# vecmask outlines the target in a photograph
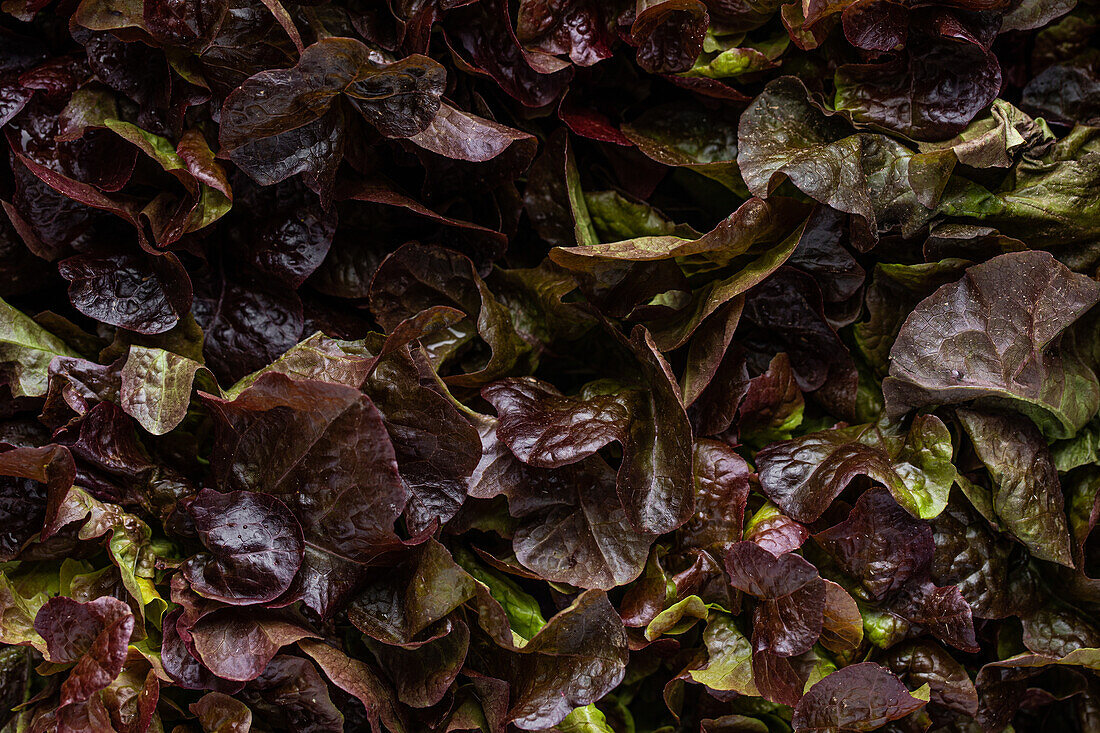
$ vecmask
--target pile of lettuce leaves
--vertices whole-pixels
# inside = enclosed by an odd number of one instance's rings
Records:
[[[2,0],[0,11],[0,730],[4,733],[486,732],[659,733],[1100,731],[1100,207],[1100,4],[1095,0]]]

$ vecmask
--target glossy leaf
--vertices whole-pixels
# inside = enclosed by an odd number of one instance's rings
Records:
[[[366,563],[398,543],[392,527],[409,497],[399,479],[393,448],[377,408],[360,391],[340,385],[313,381],[293,381],[278,373],[265,374],[233,401],[207,396],[202,397],[217,420],[220,442],[213,464],[221,487],[231,491],[263,491],[283,501],[301,524],[307,548],[302,579],[305,602],[319,611],[328,608],[334,595],[348,592],[342,586],[355,578],[353,574],[332,584],[328,578],[334,561],[347,575],[354,572],[355,563]]]
[[[807,522],[816,519],[856,476],[866,476],[886,486],[895,499],[911,514],[925,518],[936,516],[944,507],[956,474],[950,460],[952,450],[950,435],[941,421],[931,415],[915,420],[903,441],[883,436],[874,426],[852,426],[813,433],[785,442],[772,444],[760,452],[758,460],[762,488],[766,494],[794,519]]]
[[[751,487],[749,466],[731,447],[718,441],[705,439],[696,442],[694,452],[695,514],[679,530],[681,542],[686,545],[708,549],[720,556],[728,545],[741,539],[746,505]]]
[[[900,507],[885,490],[874,489],[862,494],[845,521],[815,535],[814,540],[834,557],[844,570],[861,581],[866,589],[877,599],[905,585],[911,579],[926,572],[934,551],[933,532],[928,525],[913,518]]]
[[[205,733],[247,733],[251,728],[252,714],[248,707],[239,701],[222,693],[214,692],[209,692],[196,702],[191,704],[190,709],[197,717]]]
[[[754,613],[753,648],[762,649],[784,657],[794,656],[809,650],[821,634],[825,604],[825,584],[813,566],[798,555],[786,553],[777,557],[753,542],[739,542],[731,548],[725,562],[726,569],[733,587],[761,600]]]
[[[35,628],[45,641],[47,659],[54,664],[75,664],[61,689],[61,705],[66,706],[87,701],[89,697],[107,686],[122,670],[126,657],[126,651],[134,626],[134,618],[127,604],[112,598],[101,598],[82,604],[65,597],[50,599],[35,616]]]
[[[653,539],[652,535],[635,529],[615,493],[615,477],[602,459],[592,458],[585,462],[541,476],[537,474],[530,479],[541,484],[539,491],[558,490],[559,494],[543,499],[544,507],[528,512],[513,538],[513,547],[519,561],[544,577],[584,588],[609,589],[634,579],[641,573]],[[513,511],[519,515],[522,498],[517,497]]]
[[[273,658],[261,675],[250,682],[242,694],[249,702],[252,709],[275,726],[321,732],[325,731],[338,732],[344,729],[344,718],[332,701],[325,683],[320,674],[310,662],[302,658],[285,655],[280,655]]]
[[[912,695],[899,680],[882,667],[873,663],[867,662],[840,669],[811,687],[795,708],[793,723],[795,730],[869,731],[905,716],[919,709],[927,702],[928,692],[926,687]]]
[[[920,304],[906,320],[891,351],[891,376],[883,383],[890,414],[899,414],[915,406],[956,403],[987,398],[1007,399],[1017,409],[1032,418],[1049,437],[1066,437],[1082,426],[1100,408],[1100,392],[1094,372],[1071,354],[1061,354],[1059,335],[1100,299],[1100,285],[1067,269],[1043,251],[1004,254],[968,270],[962,281],[944,286]],[[1034,313],[1051,314],[1036,323]],[[1003,314],[1013,314],[1009,320],[1003,320]],[[994,327],[997,341],[992,341]]]
[[[930,691],[929,705],[941,706],[963,716],[972,716],[977,712],[978,698],[974,685],[963,666],[940,647],[930,643],[917,642],[903,645],[890,650],[886,659],[886,666],[908,686],[928,684]]]
[[[509,716],[517,727],[527,730],[535,730],[558,724],[572,709],[588,704],[601,697],[622,679],[627,658],[625,633],[620,622],[603,592],[590,591],[583,594],[571,605],[552,618],[522,649],[522,654],[510,656],[509,678],[515,691]]]
[[[343,99],[384,135],[409,138],[424,129],[438,110],[445,77],[443,68],[426,57],[412,56],[389,65],[376,63],[363,43],[347,38],[326,38],[306,48],[296,66],[282,71],[263,72],[246,81],[225,100],[220,141],[234,162],[262,185],[271,185],[298,173],[305,173],[321,187],[331,189],[331,179],[343,153],[345,130]],[[265,110],[266,118],[253,119],[252,110],[258,106]]]
[[[973,410],[959,410],[958,415],[973,443],[977,454],[989,471],[994,485],[992,494],[993,510],[1003,525],[1038,557],[1069,566],[1073,564],[1069,543],[1069,533],[1064,510],[1064,500],[1053,459],[1041,435],[1032,422],[1025,417],[1012,415],[1001,415]]]
[[[753,103],[742,118],[738,133],[738,161],[747,186],[755,195],[766,196],[785,178],[816,200],[835,209],[861,217],[872,232],[901,227],[904,232],[912,232],[930,218],[932,207],[950,172],[953,160],[918,155],[893,139],[872,133],[857,133],[837,116],[830,116],[812,103],[802,82],[788,77],[774,80]]]
[[[258,611],[254,609],[222,608],[204,616],[188,631],[198,660],[213,673],[222,679],[243,682],[253,680],[262,675],[281,648],[305,638],[314,638],[315,634],[292,619],[283,617],[275,613]]]
[[[836,78],[837,90],[836,109],[851,112],[854,118],[918,139],[942,139],[960,131],[997,96],[1002,81],[999,61],[983,46],[980,29],[973,35],[964,23],[945,14],[929,17],[917,10],[911,22],[907,40],[908,52],[897,59],[880,63],[844,65],[837,69]],[[857,3],[844,12],[845,30],[865,24],[854,20],[852,12],[864,4]],[[890,7],[891,3],[867,3],[871,8],[876,5]],[[880,45],[864,39],[863,46]]]
[[[304,551],[301,527],[283,503],[268,494],[236,492],[221,494],[205,488],[188,506],[197,533],[210,554],[194,556],[184,567],[182,572],[193,590],[201,595],[235,605],[272,601],[284,593],[290,586],[301,565]]]
[[[410,559],[411,571],[408,579],[401,577],[374,578],[352,602],[349,608],[349,617],[356,626],[370,637],[392,645],[412,644],[421,633],[441,620],[475,595],[477,576],[472,577],[455,561],[444,547],[430,539],[414,552],[414,556]]]

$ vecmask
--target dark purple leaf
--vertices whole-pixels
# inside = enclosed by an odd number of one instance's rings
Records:
[[[493,79],[508,94],[527,107],[543,107],[555,101],[564,90],[572,76],[570,65],[552,57],[543,56],[550,68],[538,70],[532,66],[529,55],[524,52],[516,36],[506,2],[502,0],[485,0],[448,14],[446,29],[448,45],[465,56],[472,70]]]
[[[679,530],[679,542],[684,545],[710,550],[717,556],[721,556],[729,545],[741,539],[745,509],[751,487],[749,465],[729,445],[713,440],[705,439],[696,442],[694,452],[695,513]]]
[[[803,525],[780,512],[774,504],[768,503],[757,512],[747,523],[743,534],[746,540],[750,540],[777,556],[794,551],[801,547],[810,536],[809,530]]]
[[[857,3],[844,11],[845,33],[859,46],[887,52],[900,42],[907,42],[907,50],[895,59],[869,64],[847,64],[838,68],[836,74],[837,95],[836,109],[850,112],[855,120],[871,124],[917,139],[944,139],[959,133],[994,100],[1001,88],[1001,69],[997,59],[988,49],[983,37],[988,29],[972,29],[948,9],[917,9],[911,21],[903,6],[884,0]],[[868,9],[856,15],[852,12],[863,7]],[[887,34],[870,30],[888,28]],[[990,18],[986,24],[999,23]]]
[[[413,645],[415,637],[446,617],[475,595],[475,580],[457,564],[446,549],[432,539],[411,551],[411,556],[398,567],[401,572],[373,578],[351,603],[349,609],[349,618],[364,634],[381,642],[393,645]]]
[[[182,569],[193,591],[205,597],[236,605],[243,605],[273,601],[288,589],[301,565],[304,551],[301,526],[282,502],[267,494],[240,491],[223,494],[205,488],[187,507],[200,539],[209,552],[192,557]]]
[[[240,247],[246,259],[263,275],[273,277],[293,287],[298,287],[321,265],[331,246],[337,225],[336,213],[322,210],[319,200],[301,184],[291,180],[268,188],[251,185],[243,178],[236,183],[236,210],[243,210],[247,222],[242,222],[239,233]]]
[[[872,596],[879,599],[903,586],[911,579],[927,572],[933,556],[934,548],[932,529],[925,523],[914,518],[902,509],[886,490],[874,489],[862,494],[846,520],[814,536],[815,541],[825,549],[847,573],[860,580]]]
[[[69,293],[74,307],[83,314],[102,322],[145,334],[156,334],[171,330],[191,308],[192,293],[189,279],[178,259],[170,253],[160,257],[135,252],[101,256],[82,254],[59,262],[60,275],[70,282]]]
[[[414,326],[411,319],[394,326],[384,348],[392,349],[389,354],[381,353],[374,371],[362,387],[379,411],[393,444],[401,479],[410,497],[406,512],[411,530],[415,532],[431,526],[433,522],[445,523],[451,520],[465,501],[467,482],[479,459],[481,446],[478,434],[444,387],[436,383],[435,376],[420,353],[414,353],[401,343],[406,340],[400,332]],[[458,315],[450,311],[448,318]]]
[[[855,476],[868,475],[885,483],[889,468],[885,455],[856,440],[867,430],[863,425],[812,433],[800,438],[770,445],[758,454],[757,463],[763,491],[794,519],[807,522],[817,519]]]
[[[504,674],[513,691],[509,716],[515,726],[525,730],[537,730],[556,725],[574,708],[594,702],[615,687],[623,677],[627,659],[626,635],[619,619],[602,591],[588,591],[580,596],[567,608],[557,614],[519,651],[503,655],[501,668],[486,671]]]
[[[189,630],[196,657],[207,668],[221,679],[242,682],[254,680],[261,675],[281,648],[302,639],[317,638],[315,634],[291,618],[261,609],[222,608],[207,614],[197,621]]]
[[[510,512],[524,518],[513,537],[513,548],[520,563],[547,579],[566,583],[583,588],[610,589],[635,579],[642,571],[655,536],[634,529],[615,491],[615,476],[605,462],[597,456],[557,470],[526,473],[524,483],[531,483],[530,493],[525,493],[523,484],[514,488],[510,498]]]
[[[258,717],[263,717],[273,727],[310,733],[341,733],[344,729],[344,718],[332,701],[325,682],[314,666],[308,660],[281,654],[273,658],[261,674],[250,682],[241,694]]]
[[[973,622],[972,610],[956,586],[938,587],[927,581],[915,581],[903,588],[885,604],[886,610],[912,624],[914,635],[926,631],[945,643],[967,652],[974,652],[979,649]]]
[[[312,186],[328,193],[345,145],[345,101],[387,137],[409,137],[423,130],[438,111],[446,74],[440,65],[424,56],[412,56],[391,64],[376,63],[367,47],[354,39],[333,37],[318,41],[303,52],[297,64],[290,69],[264,72],[248,79],[227,97],[222,111],[221,144],[232,160],[261,185],[270,185],[304,172]],[[255,117],[256,110],[263,110],[263,117]]]
[[[331,645],[311,640],[303,640],[299,642],[300,648],[313,659],[332,683],[362,703],[373,728],[377,726],[377,722],[380,718],[389,729],[399,731],[403,729],[403,725],[396,711],[396,702],[393,691],[389,689],[382,683],[373,669],[362,661],[351,658]]]
[[[853,414],[856,394],[856,371],[852,356],[824,315],[820,291],[810,277],[790,269],[783,268],[747,295],[742,319],[753,326],[743,337],[746,348],[754,355],[759,371],[764,371],[772,358],[781,351],[789,355],[794,378],[801,391],[812,392],[831,411],[841,416]]]
[[[46,654],[49,661],[58,664],[75,664],[62,686],[60,703],[62,707],[84,702],[111,683],[121,672],[126,659],[126,652],[134,626],[134,617],[128,605],[111,597],[98,598],[87,603],[80,603],[62,596],[50,600],[39,611],[34,621],[35,629],[46,641]]]
[[[200,49],[209,43],[217,32],[228,10],[228,3],[223,0],[167,0],[163,2],[151,2],[143,5],[144,27],[158,43],[170,46],[190,47]]]
[[[745,541],[733,545],[726,557],[725,566],[733,587],[761,600],[754,612],[753,647],[784,657],[790,657],[808,651],[821,635],[826,597],[826,587],[813,565],[798,555],[786,553],[777,557],[753,542]]]
[[[355,389],[331,383],[292,380],[273,372],[262,376],[233,401],[203,395],[203,399],[216,419],[219,441],[212,463],[221,488],[231,491],[262,491],[281,500],[297,518],[305,537],[306,552],[302,575],[304,601],[315,610],[327,609],[332,589],[327,578],[333,561],[348,564],[342,571],[354,585],[354,565],[368,562],[393,548],[398,542],[393,527],[409,496],[399,479],[393,447],[378,410],[368,398]]]
[[[860,217],[872,243],[876,233],[899,227],[906,233],[919,229],[929,218],[955,162],[954,156],[934,153],[917,154],[894,139],[878,134],[858,132],[834,113],[826,112],[811,99],[803,81],[792,77],[782,77],[771,82],[742,115],[738,131],[738,163],[749,191],[765,197],[786,178],[812,198],[837,210]]]
[[[1100,118],[1100,80],[1094,71],[1073,65],[1056,64],[1047,68],[1032,79],[1024,89],[1021,106],[1033,114],[1068,124],[1076,122],[1093,126]]]
[[[637,15],[631,28],[631,40],[638,48],[637,62],[642,68],[651,73],[673,73],[689,70],[702,50],[704,38],[709,21],[707,6],[699,0],[644,0],[638,4],[636,11]]]
[[[552,55],[567,55],[573,63],[582,66],[589,66],[612,56],[611,47],[613,40],[609,33],[601,4],[592,0],[583,0],[579,2],[536,0],[523,0],[519,7],[516,33],[518,40],[528,48]]]
[[[974,685],[962,664],[955,660],[941,647],[933,643],[916,642],[897,646],[889,650],[884,661],[886,666],[908,686],[920,686],[927,683],[930,688],[929,709],[939,706],[960,716],[969,717],[977,713],[978,697]]]
[[[804,397],[797,383],[789,356],[784,352],[776,355],[769,364],[767,370],[749,381],[743,398],[738,407],[737,431],[742,440],[750,440],[758,443],[780,434],[791,427],[794,420],[800,418],[805,405]]]
[[[556,468],[582,460],[613,441],[624,442],[632,414],[633,394],[629,393],[597,394],[590,398],[564,396],[551,386],[532,379],[511,379],[494,383],[482,389],[482,396],[492,404],[498,415],[497,437],[523,462],[539,468]]]
[[[863,476],[885,485],[894,499],[911,515],[927,519],[938,515],[947,503],[948,495],[956,477],[956,471],[951,461],[953,446],[950,433],[939,418],[926,414],[915,419],[906,435],[889,435],[870,425],[842,427],[807,434],[799,438],[769,445],[758,453],[757,460],[763,492],[796,520],[808,522],[816,520],[836,497],[858,476]]]
[[[370,291],[371,309],[378,321],[389,331],[401,321],[433,305],[446,305],[463,311],[476,325],[476,331],[492,352],[487,360],[477,359],[474,367],[462,369],[463,373],[451,376],[448,381],[458,386],[475,387],[506,374],[527,358],[530,347],[516,332],[507,312],[490,292],[471,261],[459,253],[435,247],[407,244],[385,259],[374,276]],[[447,356],[445,351],[439,358]]]
[[[942,287],[919,304],[906,320],[891,350],[890,377],[882,382],[889,414],[899,415],[912,408],[936,404],[951,404],[986,398],[1005,400],[1035,421],[1051,438],[1073,435],[1100,407],[1100,387],[1093,371],[1073,355],[1061,353],[1059,335],[1100,299],[1100,284],[1069,270],[1044,251],[1008,253],[968,269],[962,280]]]
[[[301,301],[295,293],[282,289],[275,289],[251,279],[239,280],[231,279],[226,271],[212,269],[193,278],[195,287],[194,316],[204,333],[203,350],[207,365],[223,384],[232,384],[249,373],[264,367],[300,340],[304,325]]]
[[[796,731],[830,730],[839,731],[871,731],[922,708],[926,701],[910,694],[901,681],[881,666],[870,662],[865,662],[840,669],[814,685],[796,705],[792,722]]]
[[[470,633],[466,625],[460,621],[446,624],[450,627],[442,634],[415,646],[391,646],[380,642],[368,643],[370,649],[394,682],[397,697],[400,702],[415,708],[425,708],[440,702],[457,677],[466,659]]]
[[[974,616],[981,618],[999,618],[1026,611],[1039,597],[1038,580],[1027,567],[1024,548],[1010,539],[994,531],[980,514],[963,501],[953,501],[946,510],[932,522],[935,541],[935,551],[932,567],[932,578],[937,584],[956,585],[968,604],[972,607]]]

